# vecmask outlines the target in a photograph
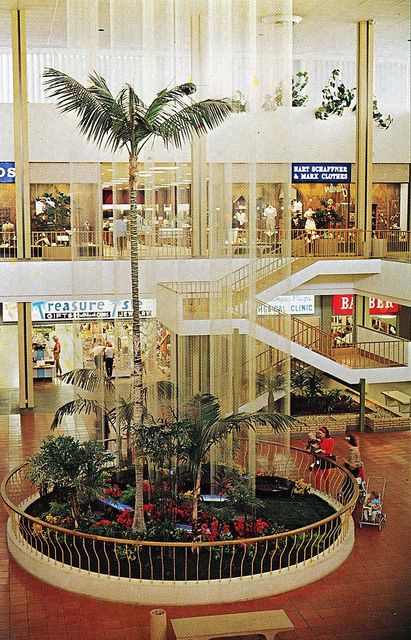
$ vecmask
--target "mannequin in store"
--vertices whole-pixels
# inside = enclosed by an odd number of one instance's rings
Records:
[[[266,230],[271,233],[275,232],[277,213],[277,209],[269,203],[268,205],[265,209],[263,214],[266,219]]]
[[[238,220],[239,226],[238,228],[243,229],[248,220],[246,212],[244,209],[237,209],[235,212],[234,217]]]
[[[14,233],[15,227],[13,223],[8,220],[3,223],[2,228],[2,243],[5,244],[10,244],[14,238]]]
[[[318,237],[316,230],[317,230],[315,221],[313,217],[314,211],[310,208],[303,214],[306,219],[305,225],[306,237],[307,244],[310,248],[312,241]]]
[[[302,202],[298,200],[294,199],[291,202],[291,210],[292,214],[302,215]]]

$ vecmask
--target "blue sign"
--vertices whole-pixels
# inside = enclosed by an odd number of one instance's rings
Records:
[[[347,183],[351,182],[351,163],[292,163],[292,182],[331,183]]]
[[[0,162],[0,183],[15,183],[15,162]]]

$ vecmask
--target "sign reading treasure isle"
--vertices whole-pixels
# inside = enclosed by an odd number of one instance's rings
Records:
[[[292,163],[292,182],[335,183],[347,183],[351,182],[351,163],[296,163]]]
[[[132,307],[131,300],[86,300],[36,301],[32,303],[32,318],[33,322],[46,321],[85,320],[106,320],[132,318]],[[156,317],[156,301],[153,299],[140,299],[140,318],[152,318]],[[16,303],[3,303],[3,322],[17,322],[17,307]]]

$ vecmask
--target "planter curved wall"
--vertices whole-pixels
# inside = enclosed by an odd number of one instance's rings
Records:
[[[7,533],[9,551],[17,563],[37,578],[56,587],[80,594],[111,601],[147,605],[170,605],[207,604],[250,600],[286,592],[301,587],[324,577],[340,566],[350,554],[354,543],[354,525],[351,516],[348,530],[343,539],[338,539],[333,546],[312,560],[278,571],[240,578],[207,581],[167,582],[131,579],[113,576],[100,575],[59,563],[42,554],[15,536],[10,518],[8,522]]]

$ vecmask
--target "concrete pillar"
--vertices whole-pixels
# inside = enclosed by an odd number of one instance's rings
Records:
[[[357,24],[357,63],[356,86],[357,103],[356,114],[356,145],[355,170],[357,225],[358,229],[364,230],[366,243],[365,250],[365,257],[369,255],[371,240],[372,194],[372,159],[373,137],[373,103],[374,81],[373,75],[374,53],[374,21],[365,19]]]
[[[17,304],[18,312],[18,351],[19,373],[19,405],[20,409],[30,409],[34,407],[33,376],[32,353],[32,330],[31,307],[31,303],[22,302]]]
[[[207,256],[207,189],[206,142],[204,136],[198,137],[194,136],[192,143],[191,152],[192,176],[191,203],[192,231],[192,245],[193,257]],[[191,20],[191,65],[193,82],[198,84],[204,77],[203,68],[206,58],[205,51],[206,31],[205,17],[195,13]],[[195,97],[199,99],[203,98],[200,90]]]
[[[21,9],[16,9],[11,12],[12,18],[12,51],[13,73],[13,111],[15,166],[16,174],[16,219],[17,255],[18,259],[25,259],[31,256],[30,202],[29,183],[28,140],[27,78],[26,59],[26,28],[25,11]]]

